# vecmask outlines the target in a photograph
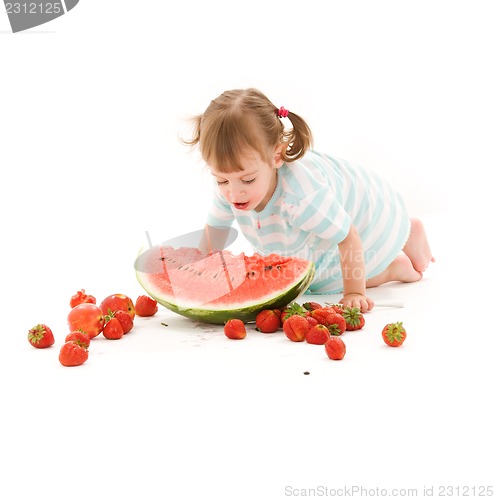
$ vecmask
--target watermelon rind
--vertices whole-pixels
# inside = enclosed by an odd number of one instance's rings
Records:
[[[279,309],[284,307],[295,300],[308,289],[315,275],[315,266],[313,262],[308,261],[305,272],[301,274],[299,281],[291,283],[286,289],[280,290],[279,294],[271,297],[257,303],[235,308],[224,309],[208,308],[206,304],[204,307],[184,307],[162,297],[148,285],[145,278],[146,274],[136,271],[136,275],[139,282],[146,292],[160,304],[171,311],[180,315],[199,322],[214,324],[224,324],[230,319],[237,318],[247,323],[255,320],[259,312],[265,309]]]

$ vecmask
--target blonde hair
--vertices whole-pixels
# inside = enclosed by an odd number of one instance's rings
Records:
[[[273,159],[273,148],[280,144],[286,144],[280,155],[285,162],[292,162],[302,157],[313,144],[312,133],[304,119],[290,111],[287,116],[292,125],[292,129],[286,129],[278,115],[278,108],[260,91],[253,88],[242,90],[234,90],[226,91],[212,101],[204,113],[193,118],[194,132],[191,141],[181,140],[183,144],[194,146],[198,145],[203,160],[210,166],[221,172],[230,172],[243,170],[239,159],[249,148],[258,152],[262,160],[270,164]]]

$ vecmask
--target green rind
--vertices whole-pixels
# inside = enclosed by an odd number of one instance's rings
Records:
[[[309,263],[307,272],[302,279],[289,290],[279,296],[265,302],[252,306],[236,309],[222,310],[190,309],[180,308],[175,304],[168,302],[149,291],[139,278],[139,272],[135,273],[139,282],[150,296],[166,308],[178,314],[197,321],[212,324],[223,324],[230,319],[236,318],[246,322],[254,321],[258,313],[265,309],[274,309],[283,308],[307,290],[313,280],[315,273],[315,266],[313,262]]]

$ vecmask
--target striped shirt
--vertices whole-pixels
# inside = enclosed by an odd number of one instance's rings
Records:
[[[376,174],[341,160],[311,150],[302,159],[279,167],[276,189],[262,212],[237,210],[224,199],[217,186],[214,191],[214,198],[206,223],[213,226],[229,226],[236,220],[242,233],[256,251],[264,255],[272,253],[295,256],[313,261],[316,267],[316,274],[308,292],[318,294],[342,293],[343,285],[338,244],[346,238],[351,225],[355,226],[362,241],[367,280],[384,271],[400,252],[408,239],[410,228],[410,222],[402,197],[383,179]]]

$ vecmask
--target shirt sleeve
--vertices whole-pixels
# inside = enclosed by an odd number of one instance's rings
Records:
[[[231,226],[235,218],[231,208],[229,204],[221,194],[217,186],[213,191],[213,198],[212,202],[206,221],[207,224],[213,227],[218,227]]]
[[[332,189],[328,186],[323,186],[299,200],[297,207],[293,213],[293,225],[306,232],[316,234],[319,238],[330,241],[335,244],[338,244],[344,240],[348,234],[352,223],[350,216],[339,201]]]

